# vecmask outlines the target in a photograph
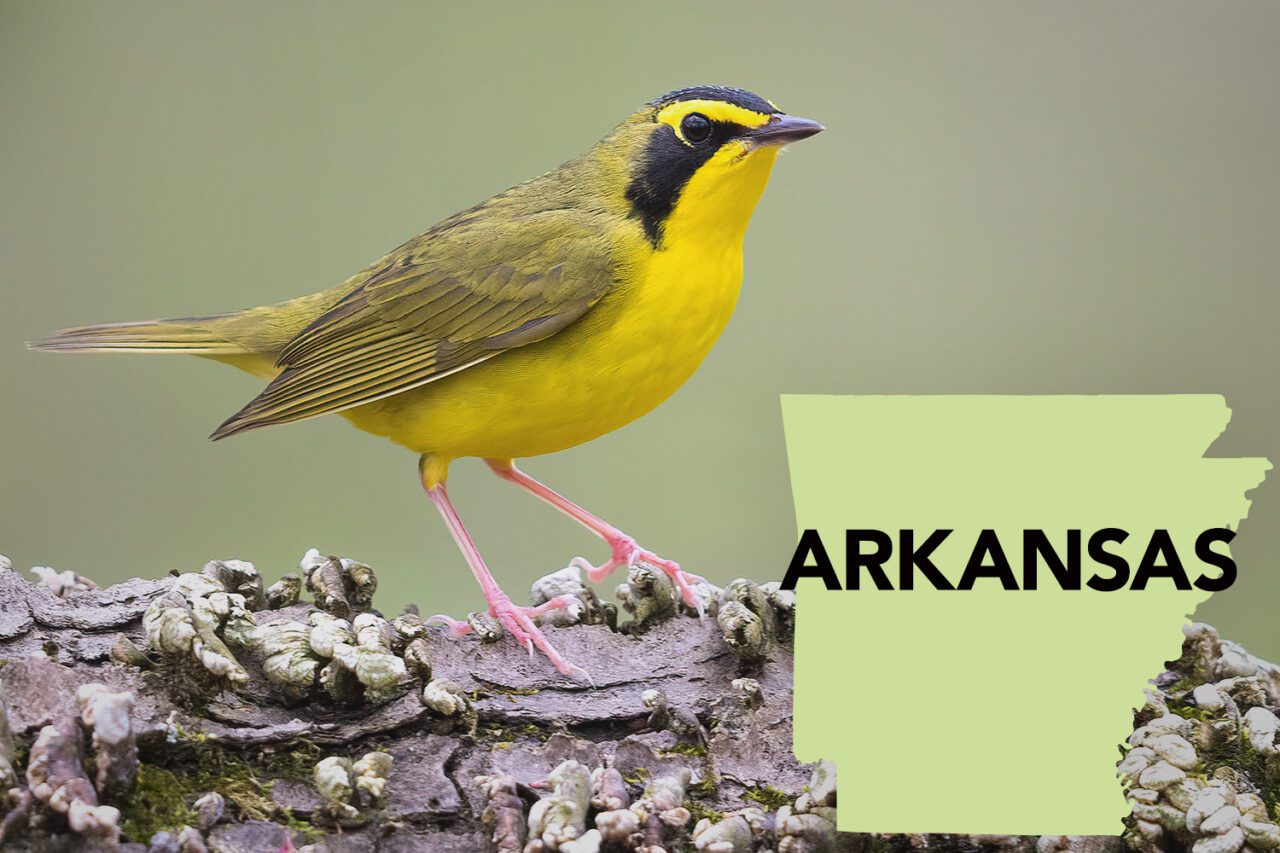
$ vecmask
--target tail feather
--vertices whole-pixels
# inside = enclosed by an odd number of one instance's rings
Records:
[[[122,352],[153,353],[160,352],[205,355],[234,355],[249,352],[244,346],[220,336],[215,330],[218,321],[232,314],[201,317],[139,322],[105,324],[64,329],[42,340],[28,343],[29,349],[53,352]]]

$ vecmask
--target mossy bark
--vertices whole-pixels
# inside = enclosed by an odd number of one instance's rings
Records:
[[[192,801],[207,790],[219,791],[229,803],[224,821],[208,828],[209,846],[222,850],[278,850],[287,830],[297,845],[320,842],[327,850],[487,850],[491,830],[482,817],[486,804],[475,777],[503,773],[525,783],[544,778],[560,762],[571,757],[591,767],[611,762],[640,789],[643,780],[685,766],[696,773],[689,803],[701,814],[716,814],[753,804],[750,794],[767,786],[793,798],[801,794],[811,772],[791,755],[791,653],[777,642],[760,661],[744,662],[724,643],[715,620],[676,616],[633,633],[620,633],[600,624],[546,629],[556,647],[591,673],[595,686],[570,681],[508,640],[485,643],[429,633],[433,675],[459,684],[470,699],[471,713],[441,718],[422,704],[420,683],[407,679],[394,697],[378,703],[338,704],[320,692],[289,698],[264,679],[260,660],[241,654],[251,681],[236,692],[218,688],[184,662],[149,653],[143,667],[114,662],[109,652],[121,635],[143,648],[142,612],[171,582],[139,580],[61,598],[9,571],[0,573],[0,689],[21,751],[43,726],[76,714],[75,690],[91,681],[136,694],[134,721],[142,766],[135,790],[120,802],[125,844],[147,844],[153,833],[199,823]],[[338,827],[324,819],[311,779],[312,766],[325,755],[356,757],[377,748],[395,758],[386,801]],[[641,695],[648,689],[661,689],[673,706],[693,712],[708,730],[707,746],[690,746],[668,731],[652,731]],[[4,850],[46,849],[64,828],[50,818],[6,840]],[[304,618],[309,604],[255,613],[258,623]],[[764,702],[756,708],[731,683],[744,676],[759,682]]]
[[[253,652],[239,654],[250,680],[233,693],[184,660],[120,650],[145,647],[141,617],[150,602],[167,591],[173,579],[139,580],[61,598],[11,571],[0,571],[0,690],[14,734],[19,778],[31,743],[41,727],[76,716],[75,695],[81,685],[96,682],[136,696],[133,718],[141,765],[133,792],[110,804],[121,808],[122,849],[142,853],[157,833],[197,826],[209,849],[226,853],[278,851],[287,843],[339,853],[416,850],[467,853],[494,849],[480,776],[510,776],[523,785],[543,779],[564,760],[617,768],[635,799],[649,781],[687,767],[693,774],[685,806],[694,817],[670,849],[694,850],[690,832],[697,821],[753,806],[771,812],[801,796],[812,772],[791,755],[792,659],[788,644],[774,641],[748,661],[727,645],[716,619],[673,615],[635,631],[620,632],[599,624],[546,629],[551,640],[568,658],[590,672],[594,686],[568,680],[509,640],[485,643],[433,631],[425,636],[433,675],[459,684],[471,704],[465,714],[444,718],[423,705],[421,682],[407,678],[395,694],[378,702],[337,703],[321,690],[287,694],[268,682]],[[386,751],[394,760],[385,799],[338,825],[327,816],[311,779],[315,763],[328,755],[355,759],[371,750]],[[1033,851],[1037,838],[976,839],[956,836],[879,837],[843,834],[821,849],[855,851],[919,849],[973,851],[982,846]],[[28,825],[10,828],[2,852],[88,849],[55,816],[36,809]],[[695,743],[653,727],[641,694],[656,689],[666,695],[669,711],[695,715],[706,735]],[[258,626],[288,619],[305,621],[309,603],[255,613]],[[195,800],[210,790],[222,794],[227,806],[219,819],[196,807]],[[1117,839],[1098,839],[1092,848],[1075,845],[1053,849],[1116,849]],[[821,848],[794,844],[795,852]]]

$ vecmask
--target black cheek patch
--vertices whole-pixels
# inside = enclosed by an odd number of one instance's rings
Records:
[[[714,126],[711,136],[704,142],[691,147],[680,140],[671,126],[663,124],[651,134],[626,192],[626,199],[631,203],[634,214],[638,217],[651,244],[656,247],[660,244],[664,225],[685,186],[693,175],[733,133],[719,123]]]

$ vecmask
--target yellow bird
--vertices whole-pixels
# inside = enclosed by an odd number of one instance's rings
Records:
[[[532,653],[536,645],[564,674],[585,674],[557,652],[533,621],[541,613],[566,603],[557,599],[538,608],[518,607],[497,585],[447,497],[448,464],[459,457],[483,457],[495,473],[577,520],[608,543],[612,556],[600,565],[587,564],[592,582],[640,560],[669,574],[693,607],[692,575],[516,468],[514,459],[562,451],[619,428],[652,410],[690,377],[726,326],[741,288],[743,235],[781,147],[823,130],[819,123],[782,113],[772,102],[740,89],[700,86],[670,92],[637,110],[582,156],[444,220],[336,287],[279,304],[218,315],[66,329],[30,346],[46,351],[182,353],[223,361],[269,381],[264,390],[211,435],[216,440],[257,428],[338,412],[359,428],[387,438],[419,454],[422,483],[478,580],[494,618]],[[440,616],[459,635],[467,624]]]

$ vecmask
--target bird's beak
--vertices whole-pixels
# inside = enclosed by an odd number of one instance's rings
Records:
[[[752,128],[740,137],[754,147],[770,145],[782,146],[805,139],[824,130],[824,126],[815,121],[801,117],[782,114],[776,114],[766,124]]]

